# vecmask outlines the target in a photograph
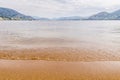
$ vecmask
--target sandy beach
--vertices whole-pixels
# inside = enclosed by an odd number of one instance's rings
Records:
[[[117,62],[111,61],[112,62],[107,61],[99,62],[74,62],[52,61],[42,61],[38,60],[34,61],[28,60],[29,61],[17,60],[0,60],[0,80],[120,80],[120,72],[119,68],[120,66],[120,62],[115,61]]]
[[[48,48],[31,49],[16,49],[4,50],[0,50],[0,59],[11,60],[39,60],[54,61],[66,61],[70,62],[73,61],[71,62],[76,61],[86,61],[84,62],[88,61],[86,62],[91,61],[119,61],[120,59],[120,55],[119,53],[115,53],[115,55],[113,52],[106,50],[107,51],[101,50],[94,49],[96,50],[87,49],[75,48],[70,47],[72,48],[68,47],[50,47]]]
[[[80,49],[71,48],[67,48],[63,47],[65,48],[48,48],[34,49],[10,50],[1,50],[0,53],[0,80],[120,80],[120,73],[119,66],[120,68],[119,56],[115,56],[109,53],[104,52],[102,53],[101,51],[97,52],[96,51]]]

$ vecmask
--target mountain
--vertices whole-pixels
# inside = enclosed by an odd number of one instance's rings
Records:
[[[54,19],[44,18],[37,17],[33,16],[35,17],[28,16],[16,11],[17,10],[12,10],[14,9],[0,7],[0,20],[58,20],[62,21],[69,20],[120,20],[120,10],[115,11],[110,13],[106,12],[101,12],[93,15],[87,18],[78,16],[72,16],[66,17],[52,18]]]
[[[27,16],[16,11],[12,9],[6,8],[4,8],[0,7],[0,17],[4,20],[33,20],[35,19],[30,16]]]
[[[120,10],[116,10],[118,11],[112,12],[110,16],[111,16],[111,18],[118,20],[120,20]]]
[[[101,12],[99,13],[89,17],[88,19],[91,20],[97,20],[108,19],[109,13],[105,12]]]
[[[69,17],[62,17],[54,19],[55,20],[83,20],[85,18],[78,16],[71,16]]]
[[[110,13],[106,12],[101,12],[93,15],[87,18],[82,17],[78,16],[62,17],[55,19],[58,20],[120,20],[120,10],[115,11]]]
[[[118,10],[116,11],[111,13],[105,12],[101,12],[92,16],[89,17],[88,20],[120,20],[120,10]]]

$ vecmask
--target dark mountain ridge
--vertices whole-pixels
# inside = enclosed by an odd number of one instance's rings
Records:
[[[101,12],[97,14],[93,15],[88,18],[88,20],[120,20],[120,10],[116,10],[118,11],[115,11],[111,13],[105,12]]]
[[[33,20],[35,19],[30,16],[27,16],[16,11],[12,9],[0,7],[0,17],[4,20]]]

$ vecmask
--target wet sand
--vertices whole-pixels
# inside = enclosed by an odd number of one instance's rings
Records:
[[[120,62],[102,62],[71,62],[53,61],[42,61],[38,60],[34,61],[28,60],[29,61],[17,60],[0,60],[0,80],[120,80],[120,69],[119,71],[120,66]]]
[[[49,48],[31,49],[5,50],[1,50],[0,53],[0,80],[120,80],[120,69],[119,71],[120,65],[119,59],[120,61],[119,54],[117,54],[115,55],[110,52],[87,50],[86,49],[74,48],[62,47],[64,48]]]
[[[11,60],[39,60],[54,61],[70,61],[68,62],[75,61],[86,61],[84,62],[89,61],[120,61],[120,54],[118,53],[114,53],[110,51],[106,50],[107,51],[101,50],[96,50],[98,49],[93,50],[87,49],[74,48],[66,47],[59,47],[57,48],[53,47],[55,48],[50,47],[52,48],[48,47],[50,48],[46,48],[32,49],[20,49],[4,50],[0,50],[0,59]]]

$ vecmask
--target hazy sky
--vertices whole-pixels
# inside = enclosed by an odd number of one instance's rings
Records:
[[[14,9],[25,14],[32,15],[32,16],[47,17],[53,17],[70,16],[88,16],[95,13],[102,11],[106,11],[110,12],[115,10],[120,9],[120,0],[0,0],[0,7],[5,7]]]

